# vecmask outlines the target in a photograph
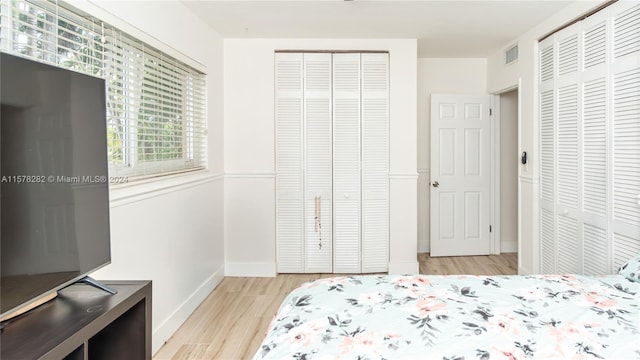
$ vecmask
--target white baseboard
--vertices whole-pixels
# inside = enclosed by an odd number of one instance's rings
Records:
[[[221,267],[212,275],[197,289],[165,320],[153,331],[152,338],[152,353],[155,354],[164,344],[178,329],[214,289],[220,283],[224,277],[224,268]]]
[[[276,263],[236,263],[238,262],[231,263],[227,262],[225,265],[225,276],[236,277],[276,277]]]
[[[388,274],[419,274],[419,264],[416,260],[411,262],[389,262],[389,267]]]
[[[518,275],[530,275],[531,273],[530,271],[525,268],[521,266],[518,266]]]
[[[518,251],[517,241],[502,241],[500,245],[500,252],[503,253],[514,253]]]

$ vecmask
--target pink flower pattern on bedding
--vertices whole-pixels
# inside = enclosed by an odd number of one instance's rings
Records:
[[[371,276],[322,278],[303,285],[288,295],[269,326],[268,333],[253,359],[293,359],[300,360],[323,359],[558,359],[640,359],[640,285],[618,275],[595,277],[571,275],[501,276],[474,276],[464,275],[442,276]]]

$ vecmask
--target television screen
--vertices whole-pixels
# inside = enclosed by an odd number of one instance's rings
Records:
[[[3,53],[0,56],[1,107],[0,124],[0,276],[0,314],[5,315],[78,279],[87,273],[110,262],[109,209],[107,151],[105,82],[101,79]]]

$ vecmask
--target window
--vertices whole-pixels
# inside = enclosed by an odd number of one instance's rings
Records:
[[[4,51],[105,79],[107,86],[107,100],[108,152],[111,175],[126,176],[137,178],[167,174],[204,168],[206,159],[205,74],[109,25],[66,7],[61,3],[46,1],[0,0],[0,48]]]

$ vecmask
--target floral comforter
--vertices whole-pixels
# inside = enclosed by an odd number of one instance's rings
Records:
[[[307,283],[288,295],[271,323],[267,334],[254,359],[526,359],[640,359],[640,285],[619,276],[590,277],[571,275],[505,276],[473,276],[463,275],[441,276],[383,276],[330,277]]]

